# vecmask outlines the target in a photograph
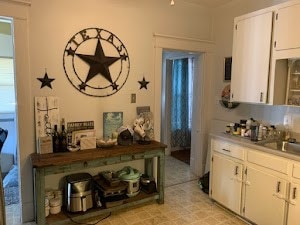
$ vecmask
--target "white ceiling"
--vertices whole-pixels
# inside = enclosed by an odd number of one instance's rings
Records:
[[[190,3],[197,4],[207,7],[211,7],[212,8],[217,7],[223,5],[232,1],[233,0],[182,0],[182,1]],[[176,0],[174,0],[175,2],[176,5]]]

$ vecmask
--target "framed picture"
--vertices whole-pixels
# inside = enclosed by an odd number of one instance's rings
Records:
[[[231,81],[231,73],[232,61],[232,57],[225,57],[224,60],[224,81]]]
[[[84,137],[94,137],[95,135],[95,131],[94,129],[90,129],[88,130],[83,130],[73,131],[72,134],[72,143],[78,145],[80,145],[80,139]]]
[[[104,112],[103,115],[103,139],[111,138],[113,133],[117,131],[117,129],[121,127],[123,124],[123,112]]]
[[[68,132],[71,132],[79,130],[89,130],[94,129],[94,121],[83,121],[79,122],[68,122],[67,124],[67,128]]]

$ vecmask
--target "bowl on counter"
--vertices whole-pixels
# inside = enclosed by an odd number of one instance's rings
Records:
[[[100,139],[96,139],[96,144],[97,148],[110,148],[116,145],[117,143],[117,139],[112,139],[106,140]]]

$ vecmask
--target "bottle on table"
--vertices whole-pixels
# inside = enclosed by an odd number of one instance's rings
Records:
[[[66,132],[64,119],[62,119],[61,127],[60,142],[60,151],[64,152],[67,151],[67,144],[68,146],[67,139],[67,132]]]
[[[54,151],[54,153],[59,152],[60,146],[59,135],[57,127],[57,126],[55,123],[52,135],[53,153]]]

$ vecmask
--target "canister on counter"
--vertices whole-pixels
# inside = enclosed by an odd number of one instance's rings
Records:
[[[231,123],[229,124],[230,126],[230,133],[233,134],[234,132],[234,127],[235,123]]]
[[[234,129],[233,134],[236,135],[240,135],[241,131],[240,124],[236,123],[234,125]]]
[[[263,126],[262,131],[262,139],[266,139],[267,137],[267,127],[265,126]]]
[[[253,141],[257,141],[258,135],[258,127],[256,123],[254,126],[254,124],[250,126],[251,134],[250,138],[252,142]]]
[[[241,136],[244,137],[245,137],[246,127],[246,126],[244,123],[241,127]]]
[[[227,125],[226,128],[225,132],[228,133],[230,133],[231,129],[230,130],[230,125]]]

